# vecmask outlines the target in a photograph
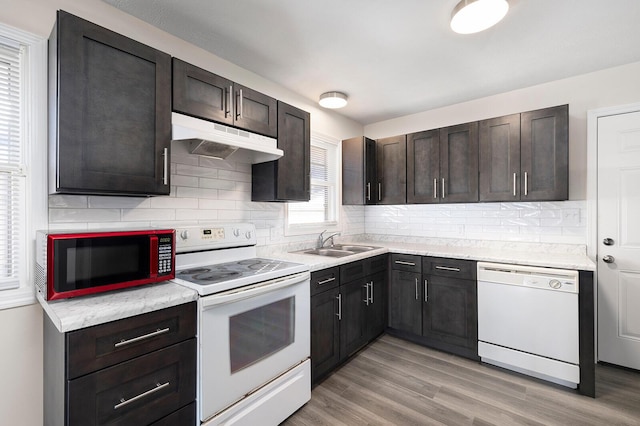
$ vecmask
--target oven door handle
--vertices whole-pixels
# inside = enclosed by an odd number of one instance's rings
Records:
[[[264,282],[212,295],[206,296],[200,298],[201,303],[204,308],[217,305],[232,303],[241,300],[258,296],[310,280],[310,272],[304,272],[285,277]]]

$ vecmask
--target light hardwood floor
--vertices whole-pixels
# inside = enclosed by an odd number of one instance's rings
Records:
[[[384,334],[313,390],[312,399],[285,422],[285,426],[394,425],[574,425],[578,426],[640,425],[640,374],[609,366],[598,365],[596,369],[596,399],[585,397],[572,390],[513,373],[491,366],[419,346]]]

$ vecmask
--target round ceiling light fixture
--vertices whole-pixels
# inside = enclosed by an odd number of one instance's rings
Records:
[[[450,25],[452,30],[457,33],[464,34],[470,34],[479,32],[490,28],[504,18],[509,9],[509,5],[507,0],[461,0],[453,10]]]
[[[341,108],[347,105],[347,99],[348,99],[347,95],[341,92],[331,91],[332,92],[327,92],[320,95],[319,103],[322,107],[327,108],[334,109]]]

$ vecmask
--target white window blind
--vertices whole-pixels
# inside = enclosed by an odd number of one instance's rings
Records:
[[[26,194],[25,187],[26,181],[24,159],[24,145],[21,133],[24,108],[22,104],[23,94],[21,64],[23,49],[19,44],[10,40],[0,37],[0,290],[12,289],[20,287],[21,274],[24,269],[24,257],[21,249],[25,239]]]
[[[337,214],[336,210],[337,202],[337,146],[335,142],[319,135],[312,135],[310,155],[310,201],[305,203],[288,203],[288,222],[289,226],[310,225],[331,225],[337,223]]]

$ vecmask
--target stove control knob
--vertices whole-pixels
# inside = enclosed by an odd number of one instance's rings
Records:
[[[239,228],[235,228],[233,231],[233,235],[236,237],[239,237],[240,235],[240,230]]]
[[[184,230],[180,232],[180,237],[182,240],[186,240],[190,237],[189,232],[190,231]]]
[[[251,231],[247,231],[245,234],[246,239],[251,239],[252,237],[252,233]]]

